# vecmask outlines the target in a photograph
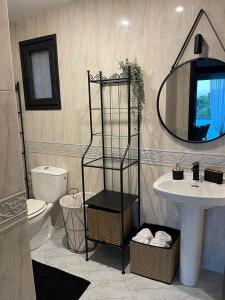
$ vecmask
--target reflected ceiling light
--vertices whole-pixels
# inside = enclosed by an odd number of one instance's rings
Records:
[[[131,23],[127,20],[125,19],[121,21],[121,25],[125,26],[129,26],[130,24]]]
[[[178,6],[177,8],[176,6],[176,11],[180,13],[184,10],[184,7],[182,6]]]

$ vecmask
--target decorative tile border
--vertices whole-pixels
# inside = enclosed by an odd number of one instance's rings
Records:
[[[198,161],[200,164],[200,166],[207,167],[205,166],[220,167],[225,167],[225,155],[216,155],[207,153],[185,152],[178,151],[162,150],[148,150],[145,149],[141,150],[141,162],[153,165],[156,165],[172,167],[173,166],[177,163],[181,163],[184,167],[189,168],[191,167],[191,165],[194,161]]]
[[[199,161],[201,166],[225,167],[225,155],[216,155],[209,153],[184,152],[180,151],[176,151],[153,149],[141,149],[141,164],[147,164],[161,166],[166,166],[170,167],[175,165],[178,161],[180,163],[185,167],[190,167],[193,161]],[[32,153],[36,153],[54,155],[76,157],[82,158],[81,157],[88,145],[72,144],[67,144],[55,143],[26,141],[26,151]],[[92,158],[101,156],[101,146],[92,146],[88,153],[88,157]],[[113,150],[113,154],[118,157],[120,154],[119,149],[115,148]],[[132,149],[131,153],[131,157],[136,157],[137,151],[136,149]]]
[[[28,152],[34,153],[38,153],[65,156],[77,157],[81,157],[87,147],[87,145],[69,144],[54,143],[44,142],[36,142],[26,141],[26,145],[25,143],[27,153]],[[98,146],[94,146],[93,145],[91,153],[89,150],[90,156],[92,155],[94,156],[99,155],[100,147]]]
[[[2,199],[0,199],[0,233],[5,230],[26,219],[27,217],[26,193],[25,191],[24,191],[18,193]]]

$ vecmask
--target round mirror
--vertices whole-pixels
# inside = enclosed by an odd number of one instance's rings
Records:
[[[225,134],[225,63],[219,60],[210,58],[199,58],[183,63],[171,71],[164,80],[159,90],[157,100],[157,110],[159,118],[165,128],[174,136],[184,141],[196,143],[202,143],[211,141],[217,139]]]

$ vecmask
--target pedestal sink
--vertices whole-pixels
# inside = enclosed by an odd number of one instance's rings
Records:
[[[169,201],[173,202],[180,205],[182,222],[181,231],[180,265],[180,280],[184,285],[191,286],[195,286],[198,281],[201,265],[202,242],[204,219],[204,210],[210,208],[218,206],[225,206],[225,184],[218,184],[205,181],[196,181],[192,180],[192,174],[186,173],[185,172],[183,180],[172,180],[172,174],[166,174],[159,178],[153,185],[154,189],[158,195]]]

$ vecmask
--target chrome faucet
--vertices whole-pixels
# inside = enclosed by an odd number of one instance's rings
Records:
[[[199,180],[199,162],[193,162],[191,170],[193,173],[193,180]]]

